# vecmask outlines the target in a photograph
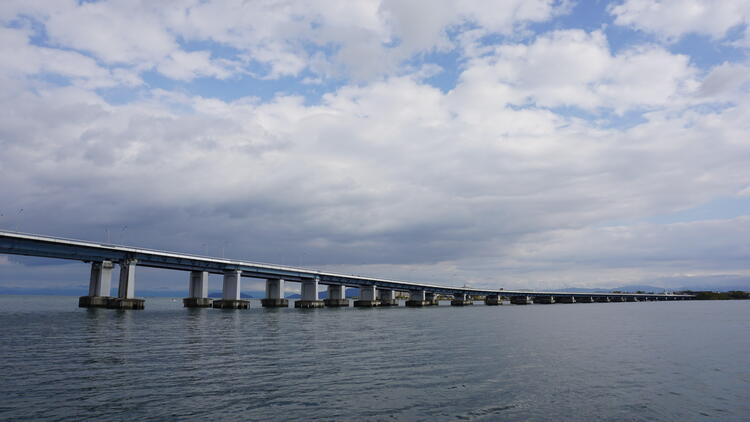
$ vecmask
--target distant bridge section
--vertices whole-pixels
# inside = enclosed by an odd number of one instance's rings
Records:
[[[288,300],[284,295],[286,281],[301,283],[302,299],[295,301],[295,307],[302,308],[349,306],[349,301],[345,296],[346,287],[360,288],[360,295],[354,306],[370,307],[379,306],[397,306],[396,291],[410,294],[405,306],[423,306],[436,305],[435,295],[447,295],[452,297],[451,305],[460,306],[473,304],[473,296],[483,296],[486,305],[500,305],[506,297],[514,304],[543,303],[574,303],[682,300],[693,299],[692,295],[615,293],[573,293],[565,292],[479,289],[466,287],[455,287],[332,273],[308,269],[172,252],[14,232],[0,231],[0,253],[81,261],[92,264],[88,295],[79,298],[79,305],[83,307],[102,307],[128,309],[142,309],[145,300],[135,297],[135,270],[137,266],[177,270],[189,272],[188,295],[183,301],[185,307],[248,308],[249,301],[240,298],[241,277],[266,279],[266,297],[261,301],[264,307],[288,307]],[[219,301],[208,298],[208,277],[210,273],[223,275],[222,297]],[[117,297],[110,297],[112,274],[116,264],[120,267]],[[323,301],[319,299],[318,288],[320,284],[328,286],[328,297]]]

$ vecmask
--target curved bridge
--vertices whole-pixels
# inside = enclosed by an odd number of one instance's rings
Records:
[[[615,293],[575,293],[544,291],[494,290],[447,286],[332,273],[307,269],[187,254],[15,232],[0,231],[0,253],[82,261],[91,263],[91,276],[88,296],[81,297],[78,305],[117,308],[143,308],[143,299],[135,298],[135,267],[139,266],[189,271],[189,297],[184,300],[185,306],[231,308],[246,308],[249,302],[240,298],[241,277],[266,279],[266,298],[262,300],[263,306],[288,306],[288,300],[284,296],[284,285],[286,281],[302,283],[302,299],[295,302],[295,307],[350,306],[345,296],[345,287],[360,287],[360,299],[354,302],[354,306],[397,306],[395,292],[409,292],[408,306],[426,306],[436,304],[435,295],[453,296],[451,304],[458,306],[472,304],[471,296],[483,296],[487,305],[501,305],[503,296],[515,304],[538,303],[565,303],[694,299],[691,295]],[[222,300],[208,299],[208,273],[224,275]],[[118,297],[109,297],[112,273],[115,263],[120,266]],[[319,300],[318,284],[328,285],[328,298],[324,301]]]

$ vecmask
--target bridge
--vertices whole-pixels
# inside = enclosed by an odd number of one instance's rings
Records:
[[[406,292],[409,296],[405,306],[417,307],[437,305],[436,295],[452,296],[451,306],[472,305],[475,296],[483,297],[486,305],[500,305],[506,297],[512,304],[620,302],[683,300],[694,299],[693,295],[618,293],[583,293],[532,291],[454,287],[333,273],[308,269],[171,252],[16,232],[0,231],[0,253],[80,261],[90,263],[91,267],[88,295],[79,298],[79,306],[124,309],[144,309],[144,299],[135,297],[135,271],[138,266],[176,270],[188,272],[188,297],[182,300],[185,307],[204,307],[246,309],[250,301],[242,299],[240,294],[242,277],[266,279],[266,297],[261,300],[263,307],[289,307],[289,301],[284,295],[286,282],[301,283],[301,298],[293,303],[296,308],[337,307],[350,305],[344,293],[347,287],[360,288],[359,298],[352,305],[360,307],[397,306],[396,292]],[[219,274],[223,276],[222,299],[215,300],[208,297],[208,274]],[[110,297],[112,276],[115,265],[119,266],[118,296]],[[327,286],[327,299],[320,300],[318,290],[320,285]]]

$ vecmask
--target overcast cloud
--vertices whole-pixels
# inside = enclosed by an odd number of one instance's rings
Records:
[[[0,14],[0,228],[94,240],[396,278],[492,288],[612,287],[633,283],[682,287],[692,278],[710,284],[729,279],[750,285],[750,35],[750,8],[745,1],[616,1],[609,3],[542,0],[474,1],[214,1],[180,0],[164,1],[2,1]],[[0,287],[85,286],[86,265],[42,261],[0,256]],[[138,288],[184,289],[187,276],[146,271]]]

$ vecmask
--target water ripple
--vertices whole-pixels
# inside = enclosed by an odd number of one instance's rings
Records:
[[[675,420],[715,419],[744,421],[750,419],[747,393],[750,389],[750,302],[607,304],[449,308],[331,309],[309,310],[254,308],[242,311],[180,308],[179,303],[149,298],[146,311],[128,312],[77,309],[73,298],[24,298],[0,297],[0,374],[0,420],[199,420],[220,418],[254,420],[468,420],[472,421],[519,420]]]

